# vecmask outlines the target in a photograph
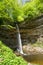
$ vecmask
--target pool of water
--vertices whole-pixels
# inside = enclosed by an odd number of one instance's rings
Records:
[[[43,65],[43,54],[30,54],[32,55],[23,56],[23,57],[28,63],[37,64],[35,65],[39,64],[37,65]]]
[[[43,61],[34,61],[30,62],[30,63],[38,65],[43,65]]]

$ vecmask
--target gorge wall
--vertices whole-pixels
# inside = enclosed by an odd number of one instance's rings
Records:
[[[30,29],[22,29],[21,27],[20,32],[22,40],[22,44],[35,43],[38,41],[38,42],[43,43],[43,25],[37,27],[36,28]],[[7,46],[10,46],[10,48],[15,49],[16,48],[18,43],[17,42],[17,32],[15,28],[11,29],[13,28],[9,29],[8,29],[4,27],[0,27],[0,41],[1,39],[3,43],[4,42]]]

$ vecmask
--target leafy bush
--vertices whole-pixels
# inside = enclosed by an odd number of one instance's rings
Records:
[[[27,64],[21,57],[17,57],[13,52],[11,49],[6,46],[0,41],[0,65],[27,65]]]

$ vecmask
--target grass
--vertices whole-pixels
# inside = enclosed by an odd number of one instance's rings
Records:
[[[0,65],[27,65],[27,62],[24,61],[23,58],[19,57],[16,56],[11,49],[6,46],[1,42],[3,41],[0,41]]]

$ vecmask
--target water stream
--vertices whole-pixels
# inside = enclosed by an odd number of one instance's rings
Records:
[[[18,46],[18,50],[17,48],[18,52],[20,52],[22,54],[23,54],[22,45],[21,37],[18,24],[16,24],[17,36]]]

